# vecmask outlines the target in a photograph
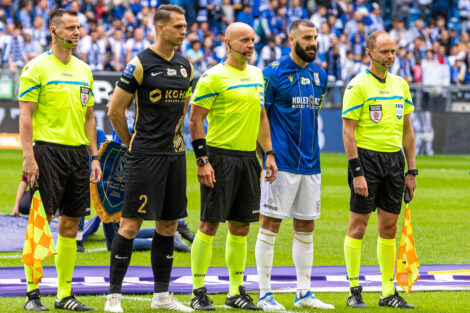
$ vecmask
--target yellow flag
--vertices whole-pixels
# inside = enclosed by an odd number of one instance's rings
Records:
[[[406,204],[405,216],[397,258],[395,273],[395,277],[397,282],[407,293],[411,292],[412,285],[419,279],[419,263],[414,243],[410,213],[409,204]]]
[[[24,264],[32,268],[32,277],[36,285],[43,278],[42,260],[54,255],[56,252],[54,242],[47,219],[41,197],[39,191],[36,191],[33,196],[28,222],[27,232],[26,233],[23,252],[22,260]]]

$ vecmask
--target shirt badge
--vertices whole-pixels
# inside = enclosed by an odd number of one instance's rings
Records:
[[[314,81],[317,86],[320,86],[320,82],[319,73],[314,73]]]
[[[181,75],[185,78],[189,77],[188,76],[186,69],[182,67],[180,70]]]
[[[382,116],[382,105],[380,104],[378,105],[370,105],[369,107],[370,113],[370,117],[373,122],[377,123],[381,120]]]
[[[132,64],[128,64],[123,72],[123,76],[130,78],[132,78],[134,72],[136,68],[136,66]]]
[[[288,77],[291,83],[293,82],[293,76],[290,76]]]
[[[85,106],[88,102],[89,98],[89,94],[90,88],[84,87],[80,87],[80,97],[82,105]]]
[[[301,77],[301,84],[304,85],[309,85],[311,82],[309,78]]]
[[[168,68],[167,71],[167,75],[170,76],[175,76],[177,73],[178,72],[174,69],[172,69]]]
[[[395,110],[396,116],[399,120],[402,119],[402,118],[404,114],[404,104],[400,103],[395,103]]]

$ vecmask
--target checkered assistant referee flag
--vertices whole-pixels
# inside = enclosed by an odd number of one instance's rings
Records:
[[[405,216],[397,258],[395,273],[395,277],[397,282],[407,293],[411,292],[412,285],[419,279],[419,265],[413,237],[412,227],[409,204],[407,202],[405,212]]]
[[[32,268],[32,274],[35,285],[39,283],[43,276],[42,260],[54,255],[56,252],[54,242],[47,219],[39,190],[36,190],[33,196],[24,245],[22,260],[25,265]]]

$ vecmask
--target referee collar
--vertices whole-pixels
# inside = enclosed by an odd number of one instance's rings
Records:
[[[367,74],[370,74],[381,83],[383,84],[386,83],[386,79],[388,75],[388,70],[386,73],[386,77],[383,79],[377,76],[371,72],[367,69],[365,70]]]

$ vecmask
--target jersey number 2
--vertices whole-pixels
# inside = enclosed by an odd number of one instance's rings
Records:
[[[146,207],[147,201],[148,200],[146,195],[142,195],[138,198],[141,200],[143,200],[143,203],[142,204],[137,211],[139,213],[144,214],[147,212],[144,209],[145,205]]]

